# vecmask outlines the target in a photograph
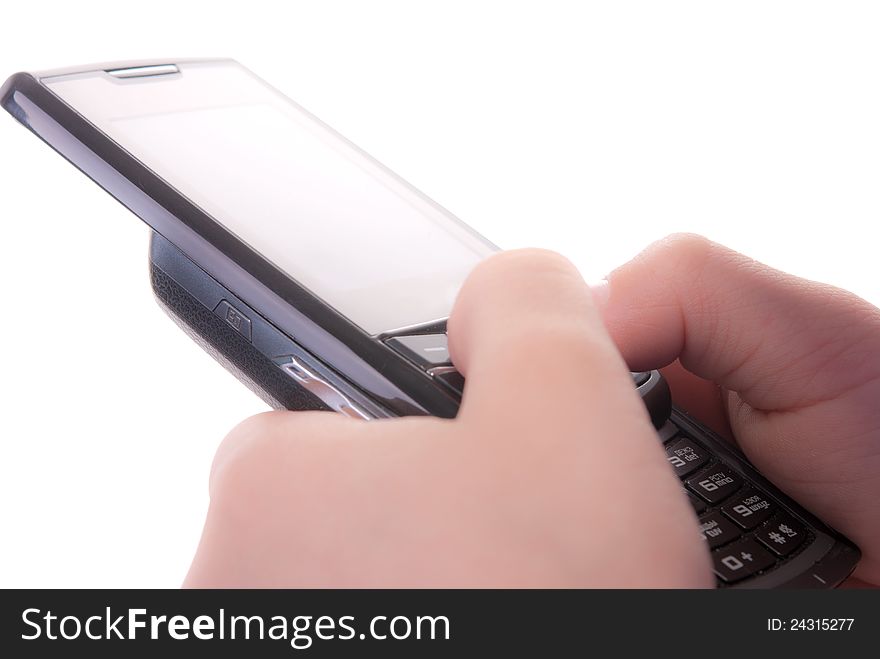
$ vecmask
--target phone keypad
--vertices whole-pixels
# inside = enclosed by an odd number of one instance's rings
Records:
[[[687,496],[698,518],[700,532],[711,551],[714,572],[719,586],[726,586],[774,569],[791,558],[808,543],[812,535],[804,525],[780,509],[779,505],[761,492],[756,486],[718,459],[701,443],[677,427],[675,432],[664,443],[670,465],[681,480]]]

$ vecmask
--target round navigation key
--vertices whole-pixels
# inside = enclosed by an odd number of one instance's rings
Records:
[[[438,367],[430,369],[428,372],[432,377],[451,389],[460,396],[463,394],[465,382],[464,377],[453,367]]]

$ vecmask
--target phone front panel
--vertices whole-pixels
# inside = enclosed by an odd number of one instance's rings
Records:
[[[234,61],[219,61],[179,64],[177,73],[120,79],[104,71],[45,78],[43,83],[102,131],[214,219],[304,287],[372,336],[447,318],[460,283],[475,263],[492,251],[492,245],[412,189]]]
[[[363,368],[354,362],[366,358],[415,398],[415,405],[404,405],[398,411],[452,415],[463,383],[451,365],[446,347],[445,322],[462,282],[473,266],[497,248],[235,61],[217,60],[141,68],[146,72],[129,76],[130,69],[85,71],[42,77],[40,82],[99,133],[128,154],[217,227],[196,227],[204,236],[226,234],[223,252],[235,266],[211,273],[261,313],[284,327],[277,305],[265,304],[239,290],[234,270],[241,265],[312,320],[327,329],[351,349],[348,360],[337,351],[332,366],[343,374]],[[327,358],[319,341],[309,346],[319,358]],[[296,338],[309,343],[309,332],[298,332]],[[190,255],[184,240],[169,237]],[[256,260],[265,268],[248,268]]]

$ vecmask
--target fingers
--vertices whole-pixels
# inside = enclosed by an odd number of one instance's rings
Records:
[[[880,315],[875,307],[845,291],[781,273],[701,237],[680,234],[658,242],[609,276],[609,291],[604,313],[607,327],[630,366],[635,369],[657,368],[678,358],[687,370],[737,392],[753,408],[779,410],[805,406],[880,376],[880,364],[874,356],[880,353]]]
[[[676,360],[690,373],[722,386],[731,427],[748,458],[781,489],[854,540],[863,550],[859,576],[880,584],[880,527],[877,523],[877,502],[880,492],[877,401],[880,396],[880,311],[850,293],[774,271],[730,250],[695,236],[674,236],[656,244],[610,275],[605,313],[606,324],[631,367],[639,369],[656,368]],[[707,388],[690,393],[708,397]]]
[[[324,413],[278,413],[254,417],[234,431],[219,450],[212,475],[211,502],[202,540],[185,584],[192,586],[285,585],[540,584],[596,584],[623,583],[704,585],[708,580],[708,559],[677,478],[672,473],[624,363],[606,331],[590,291],[571,264],[553,253],[531,250],[503,254],[486,261],[468,278],[449,322],[450,350],[468,380],[462,410],[457,420],[410,418],[363,423]],[[666,572],[649,569],[656,554],[679,557]],[[617,487],[621,472],[633,481],[608,505],[603,495]],[[651,537],[650,551],[644,549],[643,537]]]
[[[492,451],[478,425],[420,417],[361,423],[331,413],[268,413],[248,419],[233,430],[218,453],[212,478],[211,500],[203,534],[184,585],[191,587],[583,587],[587,586],[700,587],[711,584],[708,557],[679,483],[665,462],[655,436],[647,446],[657,451],[656,460],[628,460],[616,441],[613,446],[615,470],[607,469],[608,435],[603,436],[603,451],[590,453],[579,462],[557,452]],[[610,506],[605,495],[619,483],[621,472],[633,483],[616,494]],[[657,571],[658,556],[666,567]]]
[[[307,559],[325,550],[330,554],[333,543],[322,535],[337,524],[346,522],[346,501],[354,497],[345,491],[352,481],[343,474],[363,474],[365,491],[376,492],[380,482],[379,476],[370,477],[370,469],[389,452],[376,440],[378,427],[329,412],[289,412],[275,411],[250,417],[234,428],[223,441],[215,456],[209,480],[210,504],[200,543],[184,584],[188,587],[252,587],[290,585],[305,586],[321,582],[320,561],[309,563]],[[404,457],[408,444],[398,442]]]
[[[454,362],[466,377],[467,384],[460,418],[475,414],[493,418],[542,419],[559,427],[583,418],[590,410],[605,405],[610,396],[636,400],[627,370],[606,331],[589,289],[573,265],[558,254],[540,250],[519,250],[497,254],[480,264],[464,284],[448,323],[450,347]]]

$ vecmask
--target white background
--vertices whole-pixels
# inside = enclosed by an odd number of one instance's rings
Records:
[[[503,247],[537,245],[558,249],[574,260],[588,278],[598,277],[651,241],[673,231],[698,231],[780,268],[850,288],[876,304],[880,299],[875,229],[880,212],[880,22],[876,3],[836,2],[503,2],[152,2],[5,3],[1,16],[0,75],[115,59],[229,56],[238,59]],[[232,425],[265,406],[199,349],[162,314],[151,298],[146,269],[147,230],[137,219],[5,114],[0,117],[0,280],[3,288],[0,468],[0,586],[178,586],[199,538],[207,502],[207,476],[215,447]]]

